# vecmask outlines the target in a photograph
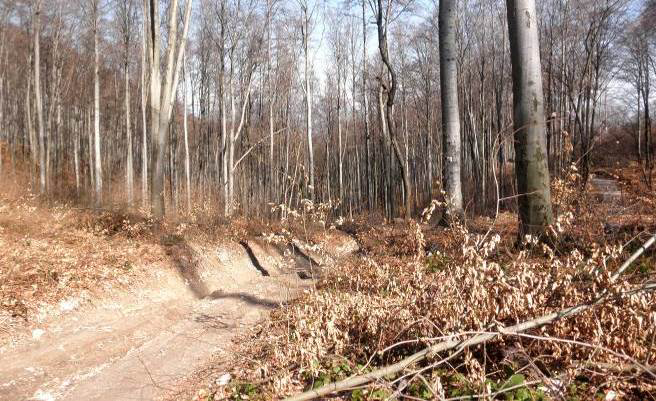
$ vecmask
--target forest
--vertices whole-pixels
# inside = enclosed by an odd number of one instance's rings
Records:
[[[17,400],[271,400],[347,399],[352,400],[584,400],[654,399],[656,395],[656,202],[652,110],[656,101],[656,0],[0,0],[0,360],[0,399]]]

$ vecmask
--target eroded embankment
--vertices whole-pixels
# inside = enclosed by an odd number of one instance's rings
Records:
[[[152,400],[174,391],[176,383],[206,363],[213,354],[230,352],[232,338],[264,317],[268,311],[294,296],[299,290],[312,284],[315,275],[339,258],[357,249],[355,241],[344,233],[326,232],[324,246],[309,245],[299,241],[289,245],[271,243],[262,238],[253,238],[240,242],[228,242],[211,246],[189,243],[181,241],[167,245],[166,251],[172,262],[170,266],[161,266],[141,281],[130,286],[127,291],[94,301],[44,323],[29,336],[16,336],[0,348],[0,400]]]

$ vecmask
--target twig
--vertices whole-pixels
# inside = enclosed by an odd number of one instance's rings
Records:
[[[285,399],[285,401],[306,401],[315,399],[332,393],[339,392],[351,387],[367,384],[390,375],[398,373],[413,364],[421,361],[435,354],[458,347],[461,349],[465,347],[476,345],[489,341],[502,333],[487,333],[473,336],[465,340],[452,339],[444,341],[426,348],[394,364],[376,370],[369,373],[326,385],[314,390],[307,391],[301,394]],[[584,304],[564,309],[560,311],[542,316],[538,318],[509,327],[504,330],[504,334],[518,333],[548,324],[556,320],[568,317],[586,311],[600,302],[598,301],[591,304]]]
[[[537,384],[543,382],[540,380],[535,380],[508,387],[498,391],[491,393],[485,393],[473,395],[469,395],[447,398],[444,401],[470,400],[476,398],[494,397],[501,394],[517,389],[521,388],[525,388],[532,385]]]
[[[649,248],[656,242],[656,234],[655,234],[646,242],[627,259],[611,278],[611,281],[615,281],[620,275],[624,273],[629,266],[636,260]]]
[[[144,368],[150,380],[152,385],[160,390],[173,391],[173,389],[165,387],[157,383],[154,379],[150,371],[145,363],[139,355],[137,353],[136,357],[142,365]]]
[[[550,341],[576,345],[583,347],[597,349],[609,353],[618,358],[627,360],[632,363],[634,368],[639,368],[652,377],[656,378],[656,374],[652,372],[653,368],[643,364],[631,357],[625,354],[614,351],[613,350],[603,346],[575,340],[534,335],[519,333],[513,333],[510,335],[545,341]]]
[[[454,338],[432,345],[396,363],[362,375],[352,377],[338,382],[328,384],[316,389],[305,392],[285,399],[284,401],[309,401],[333,393],[340,392],[352,387],[361,386],[402,371],[409,366],[439,353],[458,347],[459,349],[480,344],[491,340],[502,334],[507,335],[518,333],[546,325],[558,320],[579,314],[605,301],[609,295],[609,291],[605,290],[591,303],[574,306],[505,328],[500,333],[483,333],[461,340]],[[656,241],[656,235],[654,235],[623,264],[611,278],[612,282],[620,275],[647,249]]]

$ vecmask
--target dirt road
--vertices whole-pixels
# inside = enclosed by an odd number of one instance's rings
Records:
[[[184,244],[172,246],[171,251],[178,262],[173,268],[160,270],[150,278],[132,287],[130,291],[75,310],[32,331],[32,337],[16,338],[0,348],[0,400],[153,400],[174,391],[176,383],[206,363],[213,354],[230,351],[231,339],[263,318],[268,311],[292,297],[301,289],[313,285],[311,257],[292,256],[290,252],[256,241],[251,243],[228,243],[210,249]]]

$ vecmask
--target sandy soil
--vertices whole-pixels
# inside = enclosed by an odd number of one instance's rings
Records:
[[[240,243],[228,242],[209,247],[184,243],[172,244],[167,251],[175,262],[167,268],[152,269],[154,273],[120,293],[99,299],[44,322],[30,332],[12,336],[0,346],[0,400],[149,400],[167,397],[178,390],[178,383],[224,353],[229,353],[234,338],[265,317],[268,311],[289,299],[300,290],[313,284],[312,275],[321,269],[313,258],[299,251],[297,247],[271,246],[260,238]],[[328,259],[332,260],[355,249],[349,236],[341,235],[326,241],[337,251]]]

